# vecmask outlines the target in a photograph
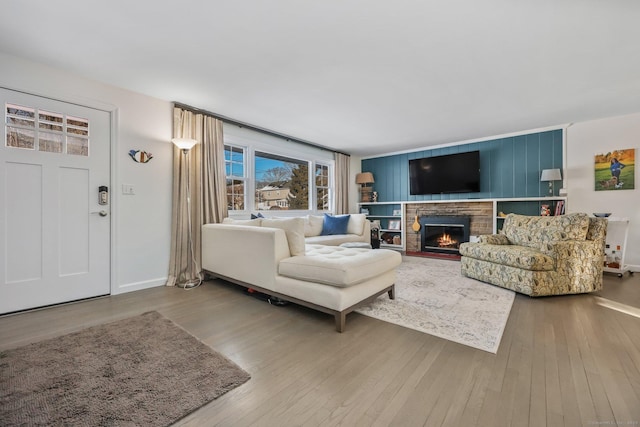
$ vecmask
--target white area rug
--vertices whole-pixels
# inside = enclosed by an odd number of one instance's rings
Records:
[[[397,268],[396,299],[391,301],[385,293],[370,304],[355,311],[359,313],[489,352],[496,353],[515,297],[515,292],[462,276],[460,272],[460,263],[456,261],[414,257],[403,257],[403,263]]]

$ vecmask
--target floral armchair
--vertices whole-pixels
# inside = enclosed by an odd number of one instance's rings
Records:
[[[607,221],[605,218],[593,218],[584,213],[575,213],[566,215],[545,217],[508,214],[500,234],[480,236],[479,242],[460,244],[461,270],[463,275],[532,296],[560,295],[593,292],[601,289]]]

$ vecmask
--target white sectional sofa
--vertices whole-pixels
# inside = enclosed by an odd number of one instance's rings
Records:
[[[312,244],[305,243],[303,218],[285,219],[267,219],[260,221],[260,225],[236,224],[205,224],[202,230],[202,267],[209,274],[255,290],[334,315],[337,330],[341,332],[345,329],[346,315],[359,306],[372,300],[385,292],[394,299],[395,268],[401,263],[400,253],[389,250],[376,250]]]

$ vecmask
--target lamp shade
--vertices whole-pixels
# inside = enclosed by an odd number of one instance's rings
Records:
[[[562,179],[561,173],[560,169],[544,169],[542,172],[541,176],[540,181],[558,181]]]
[[[194,139],[186,138],[173,138],[172,140],[173,144],[177,146],[180,149],[185,150],[189,150],[194,146],[196,145],[198,141]]]
[[[370,172],[361,172],[363,173],[358,173],[356,176],[356,184],[366,184],[375,183],[374,178],[372,173]]]

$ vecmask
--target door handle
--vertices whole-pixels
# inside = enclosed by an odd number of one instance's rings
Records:
[[[99,211],[92,212],[89,214],[98,214],[102,217],[104,217],[108,215],[107,211],[106,210],[103,210]]]

